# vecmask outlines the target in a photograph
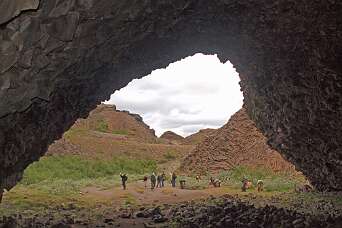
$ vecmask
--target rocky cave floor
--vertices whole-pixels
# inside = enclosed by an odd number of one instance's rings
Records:
[[[212,196],[206,199],[194,201],[189,201],[174,205],[167,204],[131,207],[120,207],[119,209],[107,208],[98,209],[96,215],[88,216],[93,212],[84,208],[80,208],[72,204],[67,204],[49,211],[45,214],[18,215],[6,216],[0,219],[0,227],[6,228],[25,227],[49,227],[60,228],[83,227],[187,227],[191,228],[198,227],[294,227],[298,228],[303,227],[341,227],[342,221],[342,209],[337,207],[330,201],[324,201],[316,202],[310,205],[306,205],[302,199],[298,199],[297,203],[293,208],[285,207],[287,208],[279,207],[276,202],[280,202],[280,198],[274,197],[270,201],[266,202],[261,198],[256,195],[252,194],[245,195],[245,197],[229,195],[218,197]],[[326,193],[329,194],[341,194],[339,193]]]

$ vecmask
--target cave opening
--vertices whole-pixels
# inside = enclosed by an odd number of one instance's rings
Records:
[[[107,100],[112,92],[122,88],[135,78],[149,74],[152,70],[164,67],[177,60],[199,52],[210,54],[217,53],[219,58],[224,62],[229,58],[240,73],[241,85],[244,95],[244,106],[248,115],[267,138],[268,144],[279,152],[305,174],[318,191],[342,191],[341,147],[342,111],[341,87],[342,83],[340,62],[341,44],[340,20],[341,4],[334,1],[293,1],[283,0],[275,1],[257,0],[245,1],[207,0],[161,1],[107,1],[79,0],[75,1],[53,0],[33,0],[23,1],[3,0],[0,5],[0,98],[0,189],[11,189],[21,179],[24,169],[45,154],[49,145],[71,127],[78,118],[85,117],[102,101]],[[319,224],[324,227],[329,225]]]
[[[140,79],[136,79],[131,82],[125,87],[115,92],[105,104],[114,104],[118,109],[127,110],[142,115],[144,121],[156,131],[157,137],[168,131],[172,131],[185,137],[198,131],[205,128],[218,128],[224,125],[232,115],[242,108],[243,102],[243,95],[239,84],[240,80],[239,76],[232,64],[228,61],[223,64],[217,57],[217,55],[206,55],[199,53],[175,62],[164,68],[153,71],[151,74]]]

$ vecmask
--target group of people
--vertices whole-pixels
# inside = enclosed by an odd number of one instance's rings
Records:
[[[162,173],[163,174],[157,175],[153,172],[150,177],[151,187],[152,190],[159,187],[160,188],[164,187],[164,183],[166,180],[166,176],[164,172]],[[144,178],[145,188],[147,187],[147,182],[148,178],[146,175]]]
[[[242,192],[246,192],[247,190],[248,189],[252,187],[252,182],[250,181],[245,177],[244,177],[241,182],[242,182],[242,186],[241,188]],[[263,180],[258,180],[256,185],[257,189],[258,192],[262,192],[264,189],[264,184]]]
[[[162,172],[162,174],[157,175],[153,172],[150,177],[150,178],[147,177],[149,176],[144,176],[143,180],[145,185],[145,188],[147,188],[147,183],[148,179],[150,179],[151,186],[151,190],[153,190],[156,188],[162,188],[165,186],[166,176],[164,172]],[[241,190],[244,192],[252,186],[252,182],[248,180],[248,179],[244,177],[241,182],[242,182],[242,185]],[[126,190],[126,183],[128,179],[128,175],[124,173],[120,173],[122,184],[123,189]],[[170,172],[171,186],[176,188],[176,184],[177,176],[175,172],[171,173]],[[210,184],[211,184],[215,187],[220,187],[222,182],[218,179],[214,179],[212,176],[210,179]],[[258,180],[257,183],[257,188],[258,192],[260,192],[264,190],[264,184],[262,180]],[[200,176],[196,176],[196,180],[198,181],[201,179]]]
[[[151,190],[153,190],[156,188],[161,188],[165,186],[166,177],[165,172],[162,172],[162,174],[157,175],[153,172],[149,178],[148,177],[149,176],[144,176],[143,180],[144,182],[145,188],[147,187],[147,183],[148,179],[150,179],[151,186]],[[126,190],[126,183],[128,179],[128,178],[127,174],[123,173],[120,173],[121,180],[123,189]],[[171,185],[172,187],[176,187],[176,182],[177,176],[175,172],[171,172],[173,173],[170,173]]]
[[[161,188],[165,186],[166,177],[165,172],[161,172],[163,173],[159,175],[157,175],[153,172],[150,177],[151,187],[152,190],[156,188]],[[174,187],[176,186],[176,182],[177,176],[175,172],[171,173],[170,174],[171,183],[172,187]],[[147,186],[147,182],[148,178],[146,175],[143,180],[145,184],[145,189]]]

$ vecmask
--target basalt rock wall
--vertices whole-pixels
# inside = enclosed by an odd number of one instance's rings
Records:
[[[274,171],[275,172],[286,173],[290,175],[299,175],[295,170],[295,166],[284,160],[278,152],[271,149],[266,143],[266,139],[255,126],[248,116],[245,109],[243,107],[229,119],[228,123],[211,134],[198,144],[181,163],[181,170],[186,172],[197,173],[219,173],[223,171],[229,170],[239,166],[254,168],[260,168]]]
[[[342,77],[341,72],[342,42],[342,2],[333,0],[276,0],[124,0],[14,0],[1,0],[0,8],[0,188],[10,188],[18,181],[25,167],[45,154],[49,144],[60,137],[79,117],[84,117],[103,100],[107,99],[112,92],[123,87],[134,78],[139,78],[158,68],[165,67],[170,63],[196,53],[217,54],[222,61],[229,59],[241,75],[241,85],[244,93],[247,112],[268,139],[269,144],[280,152],[310,179],[319,190],[342,190],[342,121]]]

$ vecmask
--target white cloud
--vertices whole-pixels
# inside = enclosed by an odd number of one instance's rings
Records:
[[[216,56],[211,56],[200,54],[192,56],[171,64],[165,69],[155,70],[149,75],[141,79],[132,81],[124,88],[115,92],[107,103],[116,104],[117,108],[140,114],[146,123],[156,130],[156,134],[160,135],[168,129],[184,136],[194,133],[203,128],[217,128],[226,123],[230,116],[242,107],[243,97],[239,84],[240,78],[230,62],[222,64]]]

